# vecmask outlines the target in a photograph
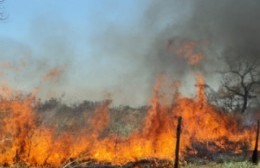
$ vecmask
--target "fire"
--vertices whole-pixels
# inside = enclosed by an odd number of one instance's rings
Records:
[[[182,129],[180,149],[181,158],[184,159],[186,155],[195,155],[200,153],[201,147],[208,152],[228,151],[234,153],[240,153],[244,152],[245,148],[252,149],[253,135],[253,129],[246,129],[240,124],[236,116],[219,112],[216,107],[208,103],[204,93],[205,85],[202,73],[196,73],[197,85],[197,94],[195,98],[189,98],[184,96],[179,92],[180,82],[176,81],[172,82],[162,75],[157,80],[153,90],[153,94],[148,105],[147,113],[143,120],[141,127],[131,133],[126,137],[121,137],[115,132],[110,133],[106,131],[110,124],[110,107],[111,101],[107,100],[100,104],[95,110],[93,116],[86,115],[84,119],[87,127],[77,128],[77,131],[60,131],[42,124],[36,107],[38,102],[34,94],[28,96],[24,96],[14,91],[7,85],[1,88],[0,92],[2,96],[0,100],[0,165],[11,166],[18,164],[24,164],[35,167],[42,166],[58,167],[67,164],[71,161],[79,161],[94,160],[102,162],[109,162],[113,164],[119,165],[134,161],[152,158],[173,160],[174,156],[176,137],[177,118],[181,115],[183,124]],[[201,52],[194,49],[198,46],[195,42],[186,42],[179,44],[170,44],[168,49],[177,53],[177,56],[182,56],[192,65],[199,63],[203,57]],[[49,80],[55,79],[61,75],[63,71],[59,69],[55,68],[48,72],[44,79]]]
[[[178,93],[178,89],[176,86],[170,102],[166,103],[164,100],[169,99],[169,95],[166,95],[164,85],[165,81],[163,78],[159,78],[155,86],[147,115],[144,119],[143,125],[141,129],[135,131],[127,137],[121,137],[113,133],[105,136],[101,136],[106,128],[109,124],[109,109],[110,101],[104,101],[96,110],[94,116],[85,119],[89,127],[79,129],[77,133],[65,132],[59,133],[55,130],[42,125],[37,117],[37,113],[34,107],[37,102],[35,98],[31,96],[18,96],[9,98],[2,98],[0,102],[1,119],[0,136],[0,163],[4,165],[14,165],[18,163],[23,163],[30,166],[40,166],[49,165],[55,167],[63,165],[71,159],[85,160],[90,159],[94,159],[98,161],[106,161],[115,164],[121,164],[146,158],[155,158],[172,160],[174,156],[175,143],[176,139],[175,134],[175,129],[177,125],[177,116],[183,116],[183,127],[181,139],[181,151],[182,157],[188,153],[195,153],[199,152],[193,144],[199,143],[204,144],[209,151],[214,152],[218,150],[231,150],[235,153],[241,153],[244,145],[250,146],[252,143],[252,130],[245,130],[239,125],[234,116],[225,115],[216,111],[214,106],[208,104],[203,92],[204,86],[203,77],[197,74],[197,83],[198,93],[195,99],[185,97]],[[209,145],[209,143],[214,143],[214,147]]]
[[[187,40],[182,40],[181,42],[173,39],[174,40],[170,40],[167,47],[168,52],[176,54],[176,56],[180,57],[185,59],[189,65],[195,65],[201,62],[204,57],[203,54],[203,52],[199,50],[199,45],[200,43],[195,41]]]

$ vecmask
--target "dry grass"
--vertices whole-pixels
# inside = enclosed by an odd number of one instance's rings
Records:
[[[198,163],[190,163],[182,164],[181,163],[180,168],[260,168],[260,164],[258,165],[253,165],[252,163],[248,162],[231,162],[219,163],[209,162],[204,164]],[[9,167],[1,166],[0,167],[1,168],[31,168],[27,166],[22,164],[17,164],[17,165]],[[73,166],[69,166],[66,168],[76,168],[74,167],[81,168],[88,168],[89,166],[85,166],[80,165],[76,166],[75,165]],[[139,167],[137,168],[154,168],[147,165],[143,165]],[[162,167],[157,167],[160,168],[172,168],[172,165],[168,165],[167,167],[166,165]],[[103,168],[112,167],[110,166],[105,166],[97,167],[95,166],[97,168]],[[33,168],[47,168],[47,166],[35,167]],[[120,166],[115,166],[115,168],[123,168]],[[127,166],[125,167],[129,168],[132,166]],[[91,167],[93,167],[94,166],[90,166]],[[122,167],[124,168],[124,166]]]
[[[224,163],[212,163],[202,164],[204,165],[200,164],[189,164],[181,166],[181,168],[260,168],[260,165],[253,165],[252,163],[246,162],[226,162]]]

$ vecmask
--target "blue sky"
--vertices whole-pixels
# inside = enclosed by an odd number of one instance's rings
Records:
[[[43,98],[58,97],[64,96],[64,101],[75,102],[85,99],[92,100],[99,100],[110,97],[117,104],[144,105],[149,101],[156,76],[162,72],[168,72],[176,78],[182,78],[183,74],[178,74],[179,70],[187,68],[177,62],[169,63],[163,59],[165,47],[168,41],[174,34],[173,23],[178,23],[187,13],[188,6],[183,5],[182,1],[165,0],[164,2],[153,0],[6,0],[2,6],[8,18],[0,23],[0,74],[1,80],[0,85],[7,84],[13,89],[26,92],[30,92],[36,89],[40,92],[38,96]],[[49,73],[56,69],[60,73],[56,80],[44,81]],[[191,87],[194,83],[187,82]],[[186,78],[190,81],[190,75]]]
[[[110,39],[106,39],[106,33],[112,41],[113,36],[111,32],[118,36],[127,36],[124,41],[124,48],[127,48],[128,42],[127,42],[128,32],[133,34],[133,39],[138,35],[133,32],[138,32],[138,25],[146,9],[146,1],[130,0],[45,0],[25,0],[21,1],[13,0],[6,0],[2,6],[8,18],[0,24],[0,30],[1,50],[4,51],[0,56],[1,62],[8,62],[18,67],[19,60],[26,60],[27,66],[19,73],[14,70],[1,70],[5,72],[4,82],[16,89],[29,92],[35,88],[40,88],[42,91],[41,96],[46,98],[65,94],[68,100],[92,99],[96,100],[108,97],[114,98],[119,96],[123,103],[129,102],[125,95],[129,89],[135,89],[140,78],[145,81],[145,76],[131,81],[126,83],[130,86],[125,86],[124,82],[120,81],[122,76],[130,76],[132,79],[135,70],[128,59],[124,59],[117,55],[124,54],[125,51],[119,45],[119,51],[115,51],[120,40],[111,47],[105,43],[110,43]],[[61,79],[42,84],[41,78],[51,69],[56,67],[66,69]],[[134,99],[142,103],[139,99],[145,100],[143,94],[147,91],[146,86],[142,86],[143,92],[139,92]],[[103,49],[108,51],[102,53]],[[130,95],[128,99],[133,99]]]
[[[57,21],[61,20],[72,26],[74,28],[74,32],[84,31],[86,35],[92,32],[93,30],[98,31],[98,29],[102,29],[103,24],[116,23],[122,25],[129,25],[139,17],[142,13],[144,9],[144,1],[140,2],[133,0],[79,0],[75,1],[71,0],[42,0],[25,0],[21,1],[11,0],[6,0],[2,6],[8,16],[8,20],[1,24],[1,28],[0,35],[14,38],[20,40],[27,40],[31,25],[33,20],[40,18],[53,21],[57,20]]]

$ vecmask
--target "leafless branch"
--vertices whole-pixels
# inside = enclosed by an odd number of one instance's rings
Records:
[[[256,98],[259,93],[255,91],[257,87],[260,88],[260,62],[257,60],[249,60],[245,58],[240,57],[236,58],[224,58],[226,59],[227,69],[220,72],[220,75],[221,73],[223,77],[222,86],[222,91],[226,92],[224,97],[220,98],[224,101],[222,103],[227,109],[238,108],[243,114],[247,108],[250,103],[250,99]]]

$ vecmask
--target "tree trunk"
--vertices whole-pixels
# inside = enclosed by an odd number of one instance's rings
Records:
[[[247,107],[248,101],[248,93],[246,90],[245,93],[243,96],[243,105],[241,111],[243,114],[245,112]]]

